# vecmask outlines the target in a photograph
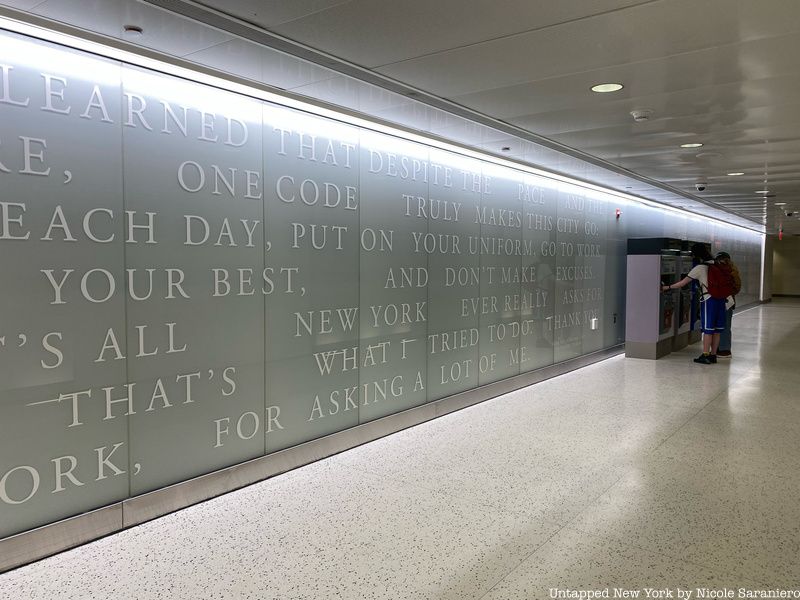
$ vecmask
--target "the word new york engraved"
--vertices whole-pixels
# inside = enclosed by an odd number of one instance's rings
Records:
[[[301,337],[305,335],[322,335],[337,332],[351,332],[359,314],[359,307],[341,307],[343,308],[323,309],[314,311],[300,312],[295,312],[295,337]],[[368,314],[370,318],[369,325],[374,328],[378,328],[386,326],[405,325],[427,321],[427,301],[418,301],[414,303],[393,303],[385,305],[370,305]]]

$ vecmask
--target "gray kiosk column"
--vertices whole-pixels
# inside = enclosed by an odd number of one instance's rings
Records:
[[[661,284],[669,285],[678,281],[679,271],[678,261],[681,248],[681,240],[669,238],[638,238],[628,240],[626,303],[626,357],[656,359],[671,353],[678,319],[679,291],[675,290],[661,294]]]

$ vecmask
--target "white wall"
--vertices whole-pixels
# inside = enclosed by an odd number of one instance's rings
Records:
[[[772,293],[778,295],[800,295],[800,236],[787,236],[780,240],[775,240],[773,244],[773,262]]]

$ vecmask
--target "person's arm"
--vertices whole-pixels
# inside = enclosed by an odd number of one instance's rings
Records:
[[[672,284],[668,286],[664,285],[663,284],[661,288],[662,292],[674,289],[679,289],[692,282],[694,280],[688,276],[676,283]]]

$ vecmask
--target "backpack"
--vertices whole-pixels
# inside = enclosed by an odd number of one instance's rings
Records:
[[[729,264],[715,262],[708,265],[708,292],[712,298],[725,300],[728,296],[735,296],[735,285],[732,270]]]
[[[738,295],[741,290],[741,277],[740,273],[738,269],[734,263],[730,262],[731,274],[733,282],[733,296]]]

